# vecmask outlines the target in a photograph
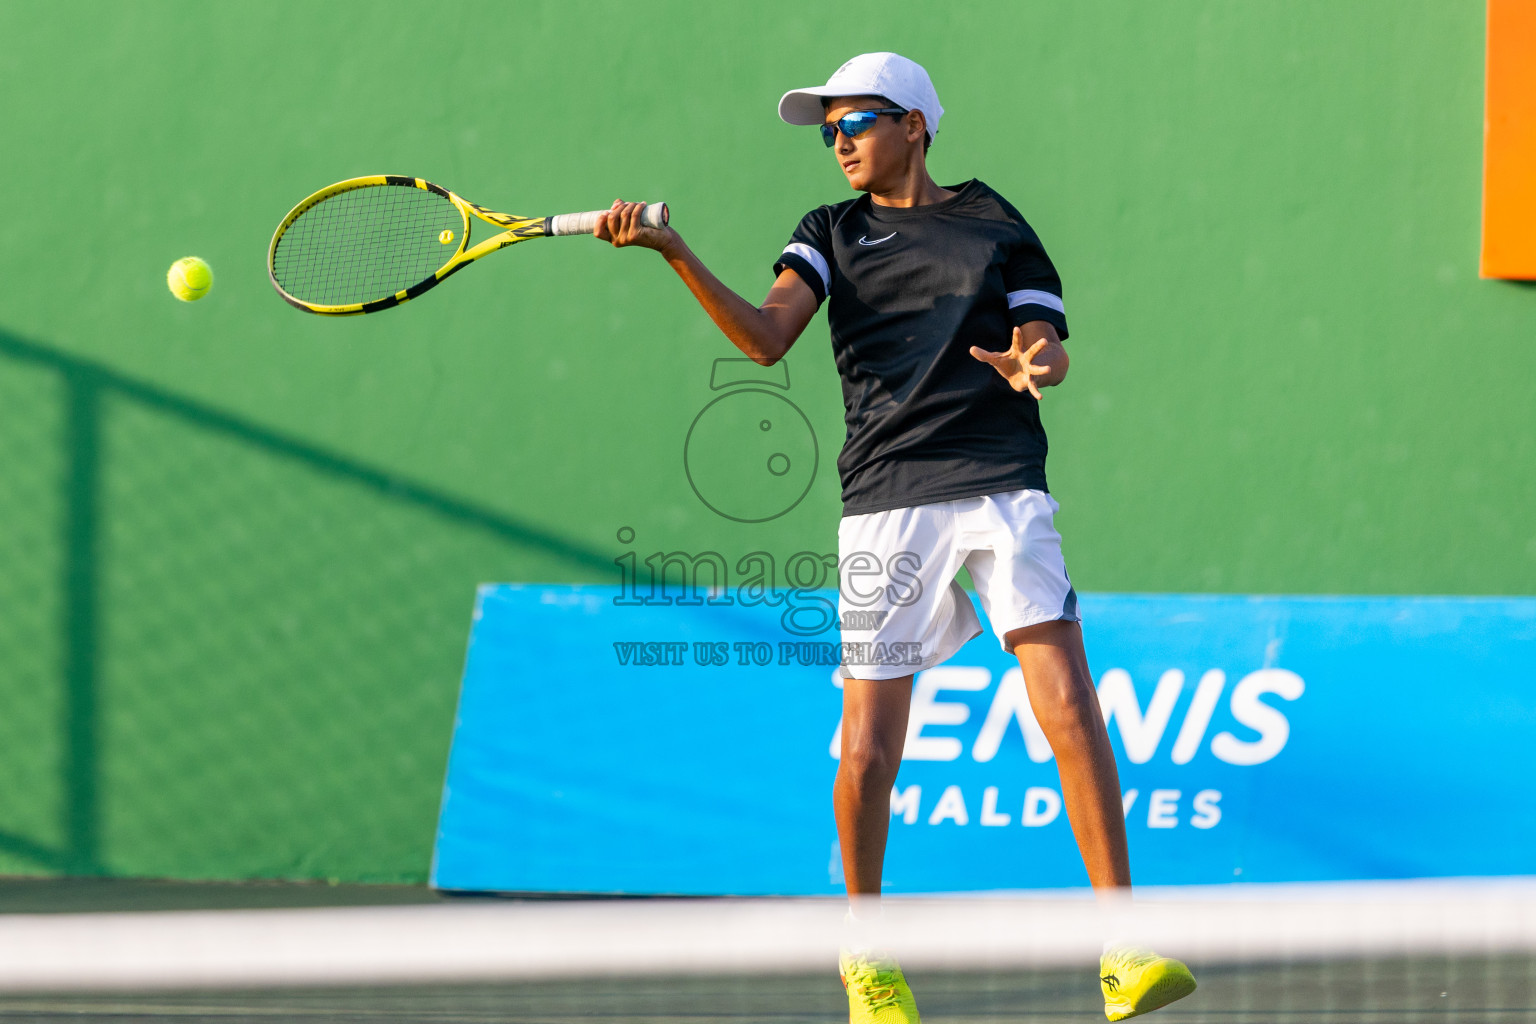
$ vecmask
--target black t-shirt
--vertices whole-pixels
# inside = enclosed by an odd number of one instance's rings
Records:
[[[773,270],[792,269],[821,299],[830,298],[828,316],[835,362],[842,380],[847,436],[838,460],[845,516],[1027,488],[1046,489],[1047,441],[1034,397],[1014,390],[993,367],[969,355],[970,346],[1006,352],[1013,327],[1036,319],[1052,323],[1063,340],[1067,335],[1059,278],[1035,233],[1012,205],[978,179],[948,188],[958,194],[938,203],[904,209],[874,205],[868,195],[812,211],[803,218]]]

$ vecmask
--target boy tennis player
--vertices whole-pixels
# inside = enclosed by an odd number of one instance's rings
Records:
[[[776,280],[762,306],[754,306],[720,282],[672,230],[641,227],[641,204],[617,202],[594,230],[601,240],[659,250],[728,339],[753,360],[767,366],[784,357],[825,299],[849,432],[838,460],[844,508],[839,530],[840,611],[864,610],[874,629],[843,629],[844,650],[917,650],[903,664],[844,663],[842,751],[833,798],[855,937],[840,962],[854,1024],[916,1022],[919,1015],[900,968],[889,954],[856,937],[877,934],[881,872],[890,818],[889,801],[906,737],[913,673],[941,663],[982,631],[974,607],[954,577],[964,564],[1001,643],[1021,664],[1032,708],[1056,756],[1065,806],[1092,885],[1113,901],[1131,885],[1117,769],[1085,656],[1074,591],[1065,570],[1044,471],[1047,442],[1039,417],[1040,388],[1061,384],[1069,367],[1060,280],[1034,231],[1008,202],[978,179],[942,188],[929,176],[924,157],[944,113],[925,69],[893,52],[853,57],[824,85],[785,93],[779,115],[790,124],[817,125],[858,197],[805,215],[775,265]],[[1110,945],[1100,963],[1107,1018],[1116,1021],[1161,1007],[1196,987],[1185,965],[1144,950]],[[912,588],[868,586],[895,559],[918,577]]]

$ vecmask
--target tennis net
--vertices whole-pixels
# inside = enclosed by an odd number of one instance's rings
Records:
[[[821,899],[453,899],[418,905],[0,915],[0,1016],[117,1020],[130,1016],[220,1020],[236,1016],[418,1020],[687,1019],[836,1020],[840,995],[835,966],[845,904]],[[1145,889],[1117,924],[1145,944],[1190,963],[1202,985],[1191,998],[1158,1013],[1161,1021],[1343,1019],[1536,1020],[1536,878],[1423,882]],[[905,966],[926,1019],[1075,1020],[1096,1007],[1096,970],[1106,921],[1089,897],[1072,891],[888,899],[884,940]]]

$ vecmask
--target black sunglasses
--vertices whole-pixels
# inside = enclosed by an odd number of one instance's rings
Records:
[[[834,145],[837,133],[841,131],[843,135],[851,139],[863,134],[872,128],[881,114],[903,115],[909,111],[904,109],[891,107],[871,110],[863,110],[850,113],[834,122],[820,125],[820,130],[826,146],[830,148]]]

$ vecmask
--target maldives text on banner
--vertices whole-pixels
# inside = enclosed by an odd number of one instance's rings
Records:
[[[1139,885],[1536,874],[1536,792],[1527,783],[1536,712],[1536,599],[1084,595],[1080,599],[1089,656],[1119,763],[1134,874]],[[774,605],[733,600],[728,590],[690,605],[647,603],[621,587],[488,585],[478,597],[434,856],[433,885],[451,890],[625,893],[818,895],[842,892],[830,797],[840,722],[835,591],[790,591]],[[1085,886],[1050,750],[1032,719],[1016,659],[1003,653],[989,629],[945,664],[917,675],[904,763],[894,792],[886,880],[890,892],[950,892]]]

